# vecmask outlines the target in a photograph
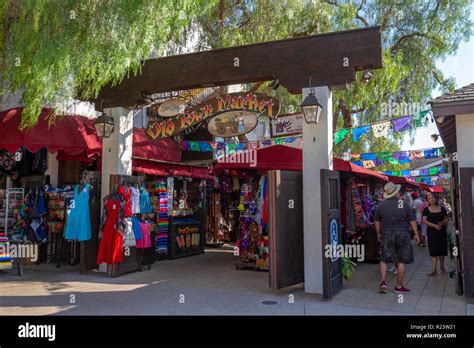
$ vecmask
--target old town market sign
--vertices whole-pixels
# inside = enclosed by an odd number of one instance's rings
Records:
[[[170,137],[186,130],[218,115],[229,112],[241,111],[245,114],[252,113],[258,116],[266,116],[272,119],[276,118],[280,110],[280,104],[278,100],[269,96],[256,93],[241,92],[237,93],[232,93],[210,99],[201,104],[188,109],[182,113],[166,119],[155,121],[149,121],[147,128],[147,134],[152,140]]]

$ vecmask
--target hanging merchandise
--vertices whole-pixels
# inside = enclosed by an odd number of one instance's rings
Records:
[[[132,227],[132,222],[131,217],[124,217],[121,222],[122,224],[123,232],[124,236],[123,241],[123,245],[125,248],[128,247],[132,247],[136,245],[136,242]]]
[[[140,199],[139,197],[140,203],[140,213],[143,214],[149,214],[153,211],[152,210],[149,193],[148,192],[144,186],[143,186],[141,187],[140,188]]]
[[[373,130],[374,137],[378,138],[387,136],[389,128],[390,128],[390,121],[372,125],[372,132]]]
[[[168,254],[168,228],[169,224],[168,207],[168,198],[167,181],[163,180],[158,180],[156,184],[156,189],[158,194],[159,204],[159,209],[157,223],[156,250],[158,254]]]
[[[140,220],[135,216],[133,216],[131,220],[132,222],[132,228],[136,242],[137,248],[139,243],[138,243],[142,238],[142,234],[140,224]]]
[[[368,226],[369,222],[369,221],[363,209],[361,201],[360,196],[355,180],[352,179],[351,188],[352,186],[352,202],[354,207],[355,215],[355,219],[356,227],[362,228],[366,228]]]
[[[141,213],[140,204],[140,190],[138,187],[138,185],[131,187],[131,198],[132,210],[132,214],[139,214]]]
[[[352,130],[353,140],[354,142],[358,142],[362,136],[368,133],[371,128],[371,126],[364,126],[360,127],[354,128]]]
[[[438,167],[431,167],[433,168],[429,168],[429,175],[435,175],[439,174],[439,170]]]
[[[398,132],[407,130],[412,128],[412,124],[413,116],[406,116],[404,117],[403,117],[395,119],[392,120],[393,128],[394,132]]]
[[[152,224],[145,222],[138,222],[138,227],[140,231],[141,237],[140,239],[136,241],[136,247],[140,249],[144,249],[149,248],[151,247],[150,226]]]
[[[334,142],[336,145],[340,143],[347,135],[350,131],[350,130],[343,128],[342,128],[335,133],[334,134]]]
[[[410,151],[409,152],[409,157],[412,161],[416,159],[419,159],[424,158],[424,154],[422,150],[412,150]]]
[[[131,197],[132,191],[130,187],[124,185],[120,185],[122,186],[119,186],[118,192],[122,197],[124,201],[124,217],[131,217],[132,215],[132,204]]]
[[[104,206],[101,227],[101,238],[97,260],[97,264],[107,263],[108,264],[114,264],[123,262],[124,257],[123,248],[123,238],[122,231],[118,231],[121,225],[120,220],[124,210],[125,201],[121,195],[115,193],[104,198]]]
[[[74,190],[74,197],[70,206],[70,212],[66,223],[65,240],[85,241],[91,239],[91,230],[89,206],[90,186],[91,185],[87,184],[84,186],[75,185]]]

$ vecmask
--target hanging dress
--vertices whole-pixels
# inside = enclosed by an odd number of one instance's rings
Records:
[[[118,193],[123,197],[125,205],[124,208],[124,217],[131,217],[132,215],[132,201],[131,199],[132,191],[130,187],[120,186],[118,189]]]
[[[132,213],[133,214],[140,214],[140,191],[139,189],[135,187],[131,187],[131,191],[132,191],[131,195]]]
[[[90,185],[86,184],[82,190],[78,192],[79,188],[77,184],[74,189],[74,197],[69,216],[66,225],[65,238],[66,240],[85,241],[91,239],[91,230],[89,206],[89,199]]]
[[[106,215],[105,221],[102,233],[102,238],[100,242],[97,260],[97,264],[105,263],[110,264],[120,263],[123,262],[123,236],[117,229],[121,207],[121,202],[117,199],[112,199],[108,198],[104,205],[104,212]]]

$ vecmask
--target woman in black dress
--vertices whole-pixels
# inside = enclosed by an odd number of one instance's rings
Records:
[[[444,259],[447,254],[447,234],[446,230],[447,220],[447,214],[446,209],[438,204],[437,197],[433,194],[428,194],[428,206],[423,211],[423,223],[427,226],[427,230],[429,253],[432,258],[432,269],[428,276],[432,276],[437,275],[437,263],[438,257],[440,262],[440,273],[446,273],[444,265]]]

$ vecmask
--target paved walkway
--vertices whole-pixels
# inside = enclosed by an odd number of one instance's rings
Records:
[[[234,269],[232,264],[236,259],[230,250],[217,249],[209,250],[203,255],[155,263],[151,270],[131,273],[117,278],[110,278],[101,273],[78,274],[77,267],[65,266],[58,269],[52,264],[25,267],[24,278],[19,278],[11,273],[0,274],[0,315],[43,315],[48,314],[71,315],[99,314],[108,315],[164,315],[168,314],[185,315],[209,314],[214,315],[273,314],[282,315],[373,315],[474,314],[473,304],[467,304],[463,298],[454,294],[454,281],[445,275],[429,279],[426,274],[430,267],[426,249],[417,249],[416,263],[409,266],[406,285],[411,288],[412,293],[405,295],[402,303],[398,303],[397,295],[392,293],[378,294],[378,267],[372,264],[359,264],[351,282],[345,283],[343,291],[330,302],[322,300],[320,296],[305,294],[301,285],[282,290],[268,289],[268,273]],[[389,287],[394,284],[394,275],[389,275]],[[264,305],[263,301],[273,301]]]

